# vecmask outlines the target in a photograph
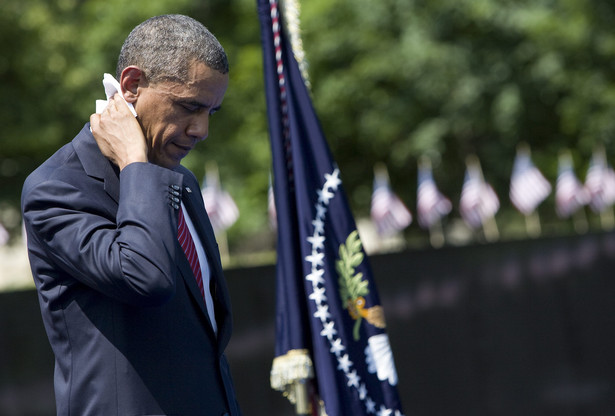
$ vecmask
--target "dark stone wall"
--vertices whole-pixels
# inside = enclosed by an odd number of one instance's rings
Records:
[[[415,250],[370,257],[387,320],[388,330],[399,376],[399,389],[406,415],[615,415],[615,234],[609,233],[427,250]],[[234,375],[239,400],[246,415],[293,415],[293,409],[283,397],[269,387],[269,373],[274,349],[274,265],[242,269],[231,269],[226,272],[235,315],[235,331],[227,352]],[[0,414],[8,416],[54,415],[53,359],[42,325],[35,291],[0,293]]]

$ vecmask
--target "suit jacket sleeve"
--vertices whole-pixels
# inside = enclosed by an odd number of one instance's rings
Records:
[[[120,174],[119,205],[112,204],[112,208],[100,201],[101,196],[76,182],[54,179],[42,181],[28,189],[24,189],[23,202],[24,216],[29,238],[36,238],[32,255],[40,254],[51,260],[70,285],[75,279],[117,300],[136,305],[160,305],[175,293],[175,265],[177,225],[177,211],[170,200],[171,194],[174,190],[181,192],[182,174],[148,163],[134,163],[124,168]]]

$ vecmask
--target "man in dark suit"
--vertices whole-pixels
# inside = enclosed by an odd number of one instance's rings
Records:
[[[56,359],[54,382],[58,415],[240,415],[229,368],[223,352],[231,333],[230,305],[215,238],[204,207],[198,184],[193,174],[179,163],[198,142],[207,138],[210,116],[220,107],[228,84],[228,63],[225,52],[213,35],[201,24],[186,16],[168,15],[149,19],[131,31],[122,48],[117,66],[118,93],[112,96],[102,114],[93,114],[81,132],[30,175],[23,186],[22,203],[30,260],[46,331]],[[129,105],[135,106],[137,117],[132,114]]]

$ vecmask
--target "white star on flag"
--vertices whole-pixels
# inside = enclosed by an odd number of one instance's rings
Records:
[[[311,255],[307,256],[305,260],[310,263],[314,266],[323,266],[324,253],[319,253],[315,251],[313,251]]]
[[[351,386],[357,388],[358,388],[359,382],[360,382],[360,378],[357,374],[356,369],[351,372],[346,374],[348,379],[347,385],[350,387]]]
[[[317,308],[317,312],[314,313],[314,317],[319,319],[322,321],[327,321],[331,316],[329,312],[328,311],[329,306],[325,304],[323,305],[318,305]]]
[[[342,183],[339,177],[339,175],[340,171],[336,168],[332,174],[325,173],[325,186],[323,187],[334,189],[332,190],[337,190],[339,186]]]
[[[316,287],[318,288],[314,288],[314,292],[308,296],[310,299],[314,300],[315,303],[321,305],[325,300],[326,302],[327,298],[325,294],[325,288],[321,287]]]
[[[336,338],[331,344],[330,352],[336,355],[338,357],[340,353],[346,349],[344,345],[343,346],[342,341],[340,338]]]
[[[350,355],[346,354],[341,357],[338,358],[338,368],[346,373],[348,372],[353,363],[350,361],[349,356]]]
[[[323,329],[320,333],[321,336],[325,336],[330,340],[337,334],[337,330],[334,329],[335,324],[333,321],[329,321],[323,325]]]

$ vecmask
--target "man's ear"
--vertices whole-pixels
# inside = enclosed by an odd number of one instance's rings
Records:
[[[133,66],[128,66],[123,70],[119,81],[124,99],[129,103],[134,104],[137,100],[139,93],[139,87],[143,87],[147,84],[144,73],[139,67]]]

